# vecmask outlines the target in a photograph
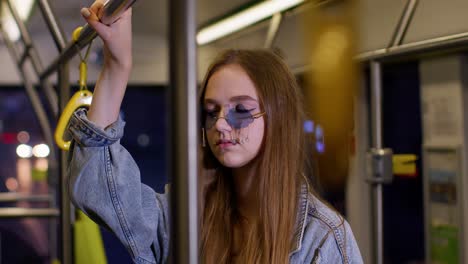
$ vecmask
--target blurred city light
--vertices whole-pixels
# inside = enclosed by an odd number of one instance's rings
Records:
[[[314,122],[311,120],[308,120],[304,121],[304,129],[305,133],[313,133],[314,131]]]
[[[16,151],[17,155],[21,158],[28,158],[32,157],[33,151],[32,152],[32,147],[28,145],[24,144],[20,144],[16,149]]]
[[[40,171],[47,171],[48,167],[48,160],[44,158],[38,158],[35,163],[34,166],[34,168]]]
[[[36,157],[40,158],[44,158],[48,156],[50,152],[50,151],[49,147],[45,144],[39,144],[35,146],[34,147],[32,150],[33,155]]]
[[[20,131],[17,135],[17,139],[19,143],[25,144],[29,142],[30,136],[28,132],[24,131]]]
[[[14,177],[10,177],[6,179],[5,184],[6,188],[10,191],[12,192],[17,190],[19,186],[17,179],[13,178]]]
[[[148,146],[150,142],[150,138],[148,134],[143,133],[139,135],[138,134],[137,141],[138,145],[141,147],[146,147]]]

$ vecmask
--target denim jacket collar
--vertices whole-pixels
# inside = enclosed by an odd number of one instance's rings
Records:
[[[292,244],[290,254],[291,255],[295,253],[301,249],[304,232],[306,225],[306,221],[309,210],[313,210],[315,207],[310,208],[310,202],[308,198],[310,190],[306,179],[300,189],[299,197],[298,210],[296,219],[297,219],[295,226],[293,243]]]

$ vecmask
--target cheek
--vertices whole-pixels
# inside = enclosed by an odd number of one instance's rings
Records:
[[[261,122],[255,122],[251,128],[250,129],[246,129],[246,133],[248,133],[249,140],[250,150],[256,153],[257,154],[262,145],[263,140],[265,132],[264,130],[265,130],[264,122],[263,121]]]
[[[214,146],[216,139],[216,133],[215,129],[209,129],[205,130],[206,135],[205,135],[208,145],[213,146]]]

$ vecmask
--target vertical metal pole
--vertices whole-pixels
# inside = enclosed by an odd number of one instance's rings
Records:
[[[60,236],[61,240],[60,247],[61,255],[63,264],[73,264],[73,254],[72,250],[73,246],[72,239],[72,219],[74,215],[74,211],[70,201],[69,192],[68,194],[67,177],[68,157],[69,153],[65,151],[60,151],[60,175],[59,180],[60,194],[60,209],[61,213],[60,220]],[[59,66],[58,73],[59,101],[59,106],[60,112],[62,112],[71,96],[69,81],[69,75],[68,64],[66,63]]]
[[[50,32],[51,32],[58,50],[61,51],[65,48],[66,44],[66,39],[64,33],[64,32],[57,22],[56,16],[50,6],[49,2],[46,0],[41,0],[37,1],[43,15],[48,26]]]
[[[382,85],[381,66],[380,62],[375,61],[371,61],[370,67],[371,83],[371,112],[372,134],[372,147],[376,149],[383,149],[382,124]],[[377,181],[372,185],[373,219],[373,231],[374,259],[373,263],[378,264],[383,264],[383,183]]]
[[[173,263],[198,263],[198,244],[197,189],[197,141],[197,113],[196,44],[195,40],[196,26],[195,16],[196,0],[169,0],[170,26],[169,30],[171,99],[171,117],[172,141],[171,156],[173,183],[171,202],[172,241],[171,256]]]
[[[72,257],[71,223],[70,218],[70,209],[67,190],[68,190],[65,185],[66,180],[65,179],[67,163],[66,153],[55,148],[60,160],[55,179],[58,183],[51,185],[54,187],[48,192],[51,192],[54,199],[53,203],[53,207],[61,206],[62,213],[60,219],[60,226],[55,218],[51,218],[49,221],[49,239],[51,247],[50,251],[51,259],[56,259],[59,257],[58,250],[60,251],[60,256],[63,260],[62,263],[71,263]],[[50,32],[51,32],[57,48],[61,53],[66,45],[66,40],[64,32],[58,23],[55,15],[47,0],[39,0],[38,4],[48,27]],[[68,70],[65,64],[64,66],[60,68],[58,73],[59,111],[62,112],[65,104],[70,96],[69,82],[68,77]],[[60,234],[60,244],[57,243],[57,234]],[[56,200],[59,196],[61,199],[58,205]]]
[[[275,14],[274,14],[270,21],[270,22],[266,38],[264,46],[264,48],[268,49],[272,48],[274,42],[276,38],[278,31],[283,19],[283,17],[282,13],[277,13]]]

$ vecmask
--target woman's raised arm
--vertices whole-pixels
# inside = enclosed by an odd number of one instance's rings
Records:
[[[82,8],[81,13],[91,27],[93,27],[104,42],[104,64],[95,87],[93,98],[88,114],[88,119],[100,127],[105,128],[117,120],[131,70],[132,66],[132,27],[131,22],[132,12],[130,7],[117,21],[110,25],[106,25],[100,22],[98,17],[104,5],[102,0],[97,0],[88,8]]]

